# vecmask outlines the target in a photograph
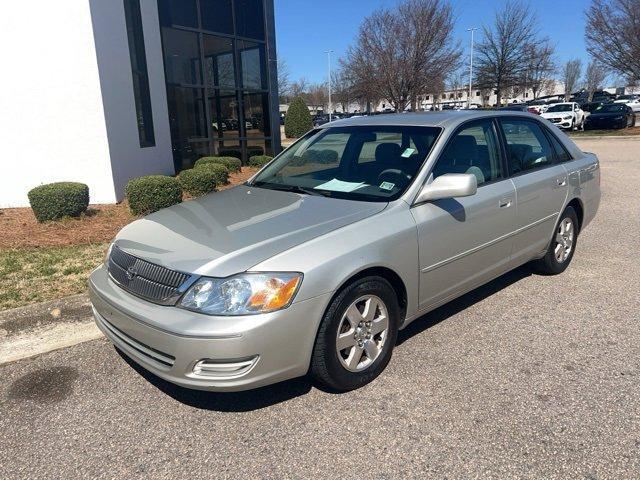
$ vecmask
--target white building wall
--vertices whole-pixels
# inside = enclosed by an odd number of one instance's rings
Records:
[[[156,0],[140,0],[153,118],[155,141],[155,147],[141,148],[138,134],[132,76],[123,0],[90,0],[96,50],[111,160],[115,198],[119,201],[123,198],[124,187],[129,179],[150,174],[173,174],[174,172],[161,41]]]
[[[58,181],[77,181],[89,185],[91,203],[112,203],[122,199],[124,186],[130,178],[153,173],[174,174],[157,6],[156,0],[141,0],[141,5],[150,87],[156,147],[140,148],[138,134],[123,0],[66,0],[62,3],[48,0],[33,0],[28,2],[7,2],[0,17],[0,39],[3,67],[0,77],[0,128],[2,173],[0,177],[0,207],[28,206],[27,191],[40,184]]]
[[[92,202],[113,202],[115,198],[100,87],[89,4],[87,0],[66,0],[63,4],[46,0],[33,0],[26,2],[4,2],[0,19],[0,41],[3,67],[0,76],[0,159],[2,166],[0,177],[0,207],[28,205],[27,191],[40,184],[56,181],[77,181],[89,184]]]

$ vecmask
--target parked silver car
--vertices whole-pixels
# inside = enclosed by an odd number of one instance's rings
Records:
[[[186,387],[209,390],[243,390],[310,373],[318,381],[340,392],[357,388],[375,379],[389,362],[399,329],[439,306],[530,260],[543,272],[556,275],[566,269],[574,254],[579,233],[595,216],[600,200],[600,171],[597,156],[582,152],[569,138],[532,114],[501,111],[457,111],[363,117],[337,121],[312,131],[283,152],[244,185],[177,205],[133,222],[119,233],[110,249],[106,263],[91,274],[90,289],[96,322],[108,338],[130,358],[160,377]]]

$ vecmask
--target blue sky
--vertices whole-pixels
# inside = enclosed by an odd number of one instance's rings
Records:
[[[292,81],[304,76],[312,82],[327,80],[327,63],[326,50],[334,50],[333,56],[337,59],[353,41],[363,18],[379,7],[395,5],[400,0],[274,0],[275,6],[278,57],[284,59],[288,64]],[[584,39],[585,11],[591,0],[531,0],[530,4],[538,19],[541,33],[550,37],[556,48],[556,58],[561,63],[576,57],[581,58],[584,64],[588,61]],[[467,56],[469,48],[469,34],[465,29],[491,22],[496,8],[504,5],[505,0],[451,0],[456,18],[455,37],[461,41]]]

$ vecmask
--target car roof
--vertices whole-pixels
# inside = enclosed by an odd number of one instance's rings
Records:
[[[318,128],[327,128],[349,126],[413,126],[454,127],[469,120],[497,117],[507,117],[511,116],[520,117],[526,116],[537,120],[539,116],[529,113],[520,111],[498,110],[448,110],[448,111],[408,113],[376,115],[343,119],[334,121]]]

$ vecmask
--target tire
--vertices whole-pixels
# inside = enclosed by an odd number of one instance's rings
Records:
[[[380,277],[364,277],[353,282],[341,290],[332,301],[324,315],[319,328],[312,355],[310,373],[317,382],[335,391],[345,392],[359,388],[374,380],[385,368],[390,361],[397,337],[400,314],[396,293],[388,281]],[[345,349],[338,350],[338,334]],[[386,317],[386,330],[379,331],[385,324],[384,317]],[[367,324],[366,319],[372,320]]]
[[[534,262],[534,265],[539,273],[550,275],[556,275],[561,273],[567,268],[571,261],[576,248],[579,231],[579,225],[577,216],[574,209],[569,206],[563,212],[556,226],[552,240],[544,257]],[[562,244],[558,241],[561,236],[563,240]],[[567,224],[571,225],[569,233]],[[566,254],[567,246],[569,244],[569,250]]]

